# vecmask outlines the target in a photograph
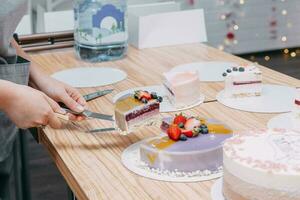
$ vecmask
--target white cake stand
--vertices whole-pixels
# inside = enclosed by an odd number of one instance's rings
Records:
[[[114,103],[121,98],[129,94],[133,94],[135,90],[145,90],[149,92],[156,92],[158,95],[163,97],[163,101],[160,105],[160,111],[161,113],[170,112],[176,112],[193,108],[194,107],[198,106],[204,102],[205,98],[206,97],[202,94],[198,102],[194,103],[194,104],[179,108],[174,107],[168,100],[166,97],[166,94],[164,89],[162,85],[155,85],[153,86],[139,87],[130,89],[125,91],[123,91],[114,96],[113,100],[113,104]]]
[[[215,61],[211,61],[209,62],[198,62],[181,65],[174,67],[171,71],[177,72],[193,70],[198,70],[199,74],[199,80],[203,82],[215,82],[224,81],[225,79],[222,75],[227,69],[233,67],[238,66],[238,64],[230,62]]]
[[[223,174],[222,170],[213,173],[207,170],[200,173],[194,174],[178,175],[177,176],[175,172],[165,172],[157,170],[152,170],[143,163],[140,161],[140,157],[139,150],[140,144],[144,141],[141,141],[134,144],[133,144],[124,150],[122,154],[122,162],[125,167],[134,173],[141,176],[152,179],[161,181],[176,182],[194,182],[205,181],[215,179],[221,177]]]
[[[293,107],[293,102],[296,96],[296,89],[291,87],[278,85],[264,84],[262,94],[261,96],[235,98],[225,97],[225,91],[223,90],[217,94],[217,100],[222,104],[228,107],[244,111],[262,113],[279,113],[288,112],[292,111]]]
[[[222,182],[223,184],[223,178],[221,178],[217,180],[216,181],[213,185],[211,189],[211,196],[212,200],[225,200],[225,199],[222,192],[223,188]]]
[[[74,87],[80,88],[91,87],[96,87],[108,85],[116,83],[126,79],[127,75],[124,71],[118,69],[107,67],[77,67],[79,68],[74,68],[60,71],[53,74],[51,76],[56,79],[61,81]]]

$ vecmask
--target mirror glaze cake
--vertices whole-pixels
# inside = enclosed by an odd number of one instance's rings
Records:
[[[186,135],[189,137],[181,137],[176,142],[176,136],[168,134],[169,135],[163,135],[147,139],[140,145],[140,152],[141,160],[151,168],[156,168],[162,170],[186,172],[190,172],[207,170],[214,171],[218,169],[222,164],[222,146],[224,141],[228,138],[232,136],[232,132],[230,128],[216,120],[212,119],[207,119],[189,118],[186,123],[187,129],[181,128],[181,133]],[[192,131],[193,135],[189,135],[187,131],[192,128],[196,130]],[[198,127],[202,126],[202,132],[197,133]],[[164,122],[163,126],[168,123]],[[198,119],[200,123],[196,123]],[[170,127],[174,125],[171,123]],[[205,130],[208,129],[208,132]]]

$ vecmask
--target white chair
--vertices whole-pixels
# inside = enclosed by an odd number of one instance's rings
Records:
[[[31,17],[28,13],[28,15],[25,15],[20,22],[17,27],[15,32],[19,35],[28,35],[33,33],[32,30],[32,22]]]

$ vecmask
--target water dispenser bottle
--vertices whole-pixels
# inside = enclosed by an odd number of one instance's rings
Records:
[[[77,56],[81,59],[92,62],[97,62],[114,60],[119,59],[125,56],[127,50],[128,42],[127,12],[127,4],[126,0],[76,0],[74,7],[75,27],[74,32],[75,48]]]

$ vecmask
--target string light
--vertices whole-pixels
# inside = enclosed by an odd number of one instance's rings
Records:
[[[267,62],[268,61],[271,59],[269,56],[265,56],[264,58]]]
[[[284,49],[284,53],[287,54],[289,53],[289,49]]]
[[[282,36],[281,39],[284,43],[285,42],[287,41],[287,37],[286,36]]]
[[[238,19],[245,17],[245,12],[243,8],[248,2],[245,0],[215,0],[218,2],[217,6],[226,6],[222,12],[219,16],[220,20],[224,21],[225,26],[227,31],[224,35],[224,40],[217,46],[221,50],[225,50],[232,51],[234,50],[234,46],[240,43],[237,36],[236,31],[242,30],[239,23]],[[286,6],[285,8],[279,7],[280,2],[286,2],[286,0],[270,0],[270,12],[269,17],[267,17],[269,28],[269,39],[274,40],[274,44],[277,44],[278,41],[285,43],[288,41],[288,36],[286,32],[283,32],[287,29],[291,29],[293,27],[293,23],[287,19],[286,14],[287,16],[289,11]],[[258,38],[265,37],[267,33],[262,34],[254,33],[254,37]],[[287,48],[284,51],[285,54],[289,54],[288,56],[289,58],[291,52]],[[279,30],[280,27],[286,27],[282,30]],[[279,20],[280,17],[286,20]],[[281,33],[283,35],[278,35]]]
[[[292,57],[296,57],[296,53],[295,52],[291,52],[290,56]]]
[[[282,10],[281,14],[283,15],[287,15],[287,10]]]

